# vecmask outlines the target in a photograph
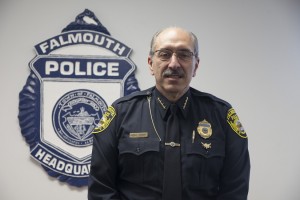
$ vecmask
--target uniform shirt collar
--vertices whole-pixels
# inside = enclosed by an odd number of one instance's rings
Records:
[[[159,110],[164,120],[168,119],[167,118],[169,108],[172,103],[166,98],[155,88],[153,92],[154,94],[155,101],[159,108]],[[188,110],[190,103],[190,90],[188,90],[176,103],[184,118],[188,117],[187,116]]]

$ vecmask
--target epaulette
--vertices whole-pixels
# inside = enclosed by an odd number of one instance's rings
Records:
[[[136,98],[143,97],[151,95],[155,87],[151,87],[151,88],[144,90],[135,92],[128,95],[120,98],[116,100],[113,104],[118,104],[124,102],[129,101]]]
[[[231,107],[231,104],[226,101],[215,96],[209,93],[203,92],[195,89],[191,87],[190,90],[193,95],[209,99],[210,100],[213,102],[214,102],[225,105],[226,106]]]

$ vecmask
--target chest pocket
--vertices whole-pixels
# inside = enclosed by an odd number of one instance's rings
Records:
[[[120,139],[118,147],[119,151],[119,162],[120,176],[121,178],[130,182],[139,183],[154,182],[158,182],[160,174],[159,168],[160,158],[160,153],[159,155],[160,148],[160,144],[159,140],[155,139],[147,138],[126,138],[124,139]]]
[[[185,161],[186,165],[184,166],[186,174],[186,178],[185,182],[192,187],[196,189],[209,189],[218,187],[219,180],[220,174],[222,169],[225,156],[225,144],[223,141],[213,140],[197,140],[193,143],[189,140],[185,141],[184,156]]]

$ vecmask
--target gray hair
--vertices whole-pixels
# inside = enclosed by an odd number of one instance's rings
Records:
[[[192,39],[194,46],[194,51],[195,57],[198,57],[199,49],[198,45],[198,41],[197,36],[193,33],[182,28],[178,27],[168,27],[166,28],[165,28],[159,31],[154,34],[151,40],[150,46],[150,50],[149,55],[152,56],[153,56],[155,49],[154,50],[155,43],[157,39],[158,36],[167,29],[172,28],[177,28],[181,29],[185,31],[189,34]]]

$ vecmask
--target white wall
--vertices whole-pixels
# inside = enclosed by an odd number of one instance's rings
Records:
[[[191,84],[199,90],[212,93],[230,102],[238,113],[248,134],[252,164],[250,200],[299,200],[300,157],[299,110],[300,94],[299,90],[300,80],[300,2],[296,0],[263,0],[259,1],[233,0],[216,1],[192,0],[187,1],[177,0],[154,0],[150,1],[134,0],[119,1],[115,0],[106,1],[96,0],[53,0],[49,1],[31,0],[0,0],[0,71],[1,105],[0,186],[0,200],[17,200],[21,199],[42,200],[66,199],[79,200],[86,199],[87,188],[77,189],[48,176],[40,166],[30,156],[29,147],[21,135],[17,117],[18,113],[19,94],[29,74],[28,62],[35,56],[34,45],[57,34],[79,14],[86,8],[92,10],[109,31],[113,37],[133,48],[132,59],[138,67],[136,74],[141,89],[145,89],[155,84],[147,68],[147,56],[150,38],[154,32],[163,27],[171,25],[182,26],[192,31],[199,37],[200,47],[201,65],[197,75]]]

